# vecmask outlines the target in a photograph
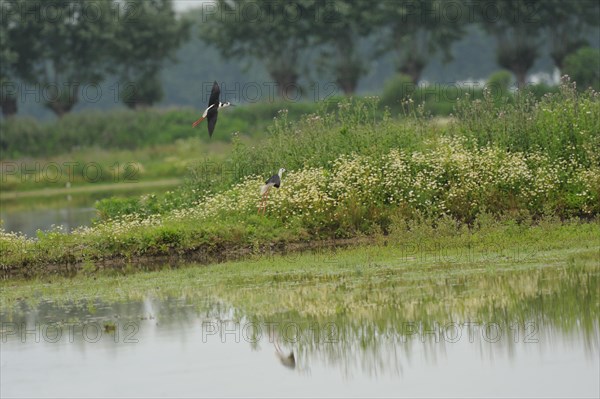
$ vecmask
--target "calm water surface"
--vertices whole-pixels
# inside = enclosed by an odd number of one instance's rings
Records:
[[[96,209],[90,206],[86,207],[69,207],[51,208],[31,209],[33,210],[4,211],[0,212],[0,218],[3,222],[3,227],[6,232],[22,233],[29,237],[35,237],[38,230],[46,231],[56,227],[60,228],[65,232],[69,232],[78,227],[91,225],[92,219],[96,217]]]
[[[544,316],[518,325],[498,323],[472,324],[470,329],[460,321],[419,332],[419,323],[407,323],[395,332],[380,332],[361,324],[360,318],[351,316],[330,322],[284,319],[272,322],[258,322],[235,316],[235,310],[216,303],[203,303],[174,298],[149,299],[109,305],[98,301],[57,306],[49,301],[32,307],[22,303],[14,309],[2,312],[1,397],[227,397],[236,396],[281,397],[329,396],[342,397],[432,397],[506,397],[599,397],[599,330],[597,321],[584,328],[562,329],[544,321]]]

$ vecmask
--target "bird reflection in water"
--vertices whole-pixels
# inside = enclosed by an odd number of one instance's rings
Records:
[[[277,357],[283,366],[292,370],[296,368],[296,361],[295,356],[293,350],[288,353],[284,352],[281,347],[279,343],[279,338],[277,333],[273,332],[270,336],[270,341],[273,342],[275,349],[275,353]]]
[[[296,362],[294,352],[292,351],[288,354],[282,351],[282,350],[277,341],[274,341],[274,345],[276,350],[276,355],[279,359],[282,365],[290,369],[295,369],[296,367]]]

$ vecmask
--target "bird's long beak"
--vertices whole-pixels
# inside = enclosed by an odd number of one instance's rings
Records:
[[[206,118],[204,117],[202,117],[196,121],[192,124],[192,127],[195,127]]]

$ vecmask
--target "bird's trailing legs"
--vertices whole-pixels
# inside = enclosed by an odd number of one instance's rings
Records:
[[[258,210],[258,213],[259,215],[262,209],[263,216],[266,210],[266,208],[267,201],[268,201],[269,190],[268,188],[264,194],[263,194],[261,202],[261,205]]]
[[[192,125],[193,129],[195,127],[205,119],[208,115],[209,110],[215,105],[213,104],[212,104],[205,110],[202,116],[202,117],[195,121]]]
[[[194,122],[192,125],[192,127],[195,127],[200,123],[207,117],[204,116]]]

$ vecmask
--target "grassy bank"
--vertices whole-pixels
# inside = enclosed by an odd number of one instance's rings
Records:
[[[176,141],[172,143],[131,150],[112,150],[98,147],[83,149],[45,158],[30,158],[0,161],[2,193],[19,193],[50,188],[54,189],[65,188],[68,182],[71,188],[84,187],[89,190],[93,190],[95,186],[105,184],[114,184],[116,190],[122,184],[134,184],[173,178],[183,179],[191,166],[201,165],[208,160],[216,161],[224,157],[231,149],[231,145],[223,142],[204,143],[198,138],[190,138]]]
[[[379,111],[377,98],[339,102],[333,112],[324,104],[319,112],[291,123],[286,112],[280,112],[270,129],[270,134],[259,145],[235,139],[230,156],[214,169],[192,169],[186,185],[163,195],[101,202],[98,207],[104,220],[89,228],[83,228],[70,235],[56,230],[39,234],[36,241],[5,233],[0,238],[4,269],[32,274],[53,264],[84,265],[108,260],[202,252],[216,254],[229,250],[326,239],[352,238],[367,235],[392,235],[426,226],[434,227],[449,223],[461,228],[471,228],[486,219],[513,221],[528,226],[547,219],[570,219],[595,220],[600,213],[600,121],[600,99],[596,92],[578,93],[571,84],[564,83],[560,92],[537,100],[527,94],[500,106],[488,94],[481,100],[458,104],[455,117],[448,121],[430,119],[418,105],[405,119],[397,120]],[[281,188],[270,195],[265,215],[257,215],[260,184],[282,165],[288,169]]]
[[[377,238],[370,244],[347,249],[317,248],[301,254],[257,253],[243,260],[205,267],[189,264],[175,269],[167,263],[154,272],[129,274],[131,270],[107,271],[81,270],[76,277],[43,276],[38,279],[0,282],[2,307],[9,314],[16,305],[20,310],[23,302],[35,308],[43,299],[57,306],[77,304],[94,307],[98,302],[113,303],[141,301],[147,298],[175,298],[202,311],[227,313],[231,306],[236,309],[235,318],[244,318],[259,322],[293,321],[304,324],[334,322],[339,329],[337,333],[357,334],[374,339],[373,331],[401,332],[404,323],[417,321],[426,327],[456,321],[511,323],[538,322],[537,328],[546,323],[568,331],[578,327],[590,332],[600,313],[598,285],[600,276],[599,224],[543,222],[532,228],[513,223],[501,224],[490,222],[473,229],[458,229],[448,224],[433,230],[424,225],[410,233]]]

